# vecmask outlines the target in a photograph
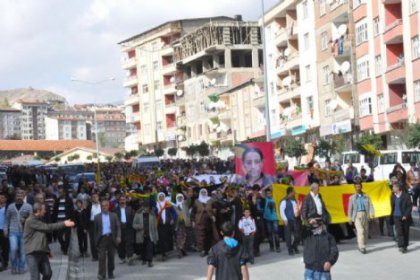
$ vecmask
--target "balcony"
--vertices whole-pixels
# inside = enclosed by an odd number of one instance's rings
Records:
[[[177,90],[175,84],[171,84],[173,83],[169,84],[168,84],[164,86],[163,93],[165,95],[173,95]]]
[[[161,71],[162,75],[169,75],[177,72],[176,64],[174,63],[170,63],[168,64],[164,66],[163,66]]]
[[[126,70],[131,69],[136,67],[137,63],[137,59],[136,57],[132,57],[132,58],[123,59],[122,64],[122,68]]]
[[[124,80],[123,86],[126,87],[131,87],[135,85],[137,85],[138,81],[137,75],[133,75],[128,77]]]
[[[342,58],[349,57],[351,54],[351,43],[349,39],[347,38],[342,41],[343,46],[341,51],[340,52],[338,47],[336,52],[335,50],[333,53],[334,57],[338,58]]]
[[[301,126],[303,123],[302,116],[303,115],[299,114],[298,115],[287,121],[287,129],[291,129],[295,127]]]
[[[405,82],[405,73],[404,58],[401,58],[398,62],[388,67],[386,71],[386,80],[388,84],[401,84]]]
[[[385,44],[392,44],[401,43],[403,39],[403,24],[402,19],[398,19],[393,22],[385,27],[385,29],[383,33],[383,36]]]
[[[300,96],[300,87],[295,84],[291,85],[293,86],[287,88],[285,87],[282,88],[279,92],[279,102],[283,102],[296,98]]]
[[[171,46],[172,45],[166,45],[160,52],[161,55],[164,56],[169,56],[167,55],[173,54],[174,50],[173,49]]]
[[[127,106],[133,105],[135,104],[139,104],[139,95],[137,94],[134,94],[127,96],[124,102],[124,105]]]
[[[134,122],[140,122],[141,120],[141,115],[139,110],[138,112],[134,112],[132,116],[133,116]]]
[[[338,0],[334,1],[331,5],[330,3],[330,12],[334,11],[335,10],[344,4],[347,4],[348,2],[348,0]]]
[[[232,115],[232,113],[230,109],[225,109],[221,110],[221,111],[218,116],[220,120],[230,120]]]
[[[332,117],[334,122],[338,122],[354,118],[354,110],[351,108],[347,108],[345,109],[341,109],[334,112]]]
[[[382,3],[385,4],[394,4],[401,3],[401,0],[382,0]]]
[[[334,75],[334,83],[335,91],[339,93],[347,92],[351,90],[353,82],[353,79],[351,74],[347,74],[343,75]]]
[[[187,122],[186,120],[186,116],[180,116],[182,117],[178,117],[177,120],[177,126],[180,127],[185,126]]]
[[[176,106],[174,101],[173,103],[165,104],[165,114],[175,114],[176,112],[177,107]]]
[[[403,121],[408,119],[408,111],[407,107],[405,103],[402,103],[391,107],[386,110],[389,124],[390,123],[394,123]]]
[[[292,53],[287,58],[284,64],[284,68],[289,70],[290,69],[295,69],[299,68],[299,53],[300,52],[296,51]]]
[[[282,28],[278,30],[276,34],[275,41],[276,46],[287,46],[287,40],[288,38],[287,33],[285,28]]]
[[[298,38],[298,31],[297,22],[292,22],[289,27],[288,26],[286,30],[287,32],[287,39],[290,40],[297,40]]]

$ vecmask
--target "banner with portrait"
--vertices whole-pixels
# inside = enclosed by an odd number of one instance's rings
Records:
[[[259,185],[260,187],[264,187],[275,182],[276,166],[274,156],[274,147],[272,142],[256,142],[252,143],[240,144],[235,146],[235,163],[236,183],[250,187],[254,185]]]

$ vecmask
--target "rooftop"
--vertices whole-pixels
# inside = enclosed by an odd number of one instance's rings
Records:
[[[52,151],[50,152],[59,151],[64,151],[78,147],[91,148],[95,148],[96,146],[94,142],[90,140],[0,140],[0,150],[3,151]]]

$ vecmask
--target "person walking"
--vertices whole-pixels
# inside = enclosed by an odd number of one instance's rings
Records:
[[[122,264],[128,262],[128,265],[134,265],[134,261],[133,257],[134,251],[134,230],[132,226],[134,216],[134,212],[131,207],[127,205],[127,198],[125,195],[121,195],[119,199],[119,204],[115,211],[120,221],[121,225],[121,235],[125,238],[122,238],[121,242],[118,246],[118,254]]]
[[[244,252],[246,256],[248,261],[252,264],[254,264],[254,239],[256,232],[256,227],[255,220],[251,217],[251,213],[250,209],[246,208],[244,211],[244,215],[240,220],[238,226],[240,232],[241,232],[242,236],[241,236],[243,243],[244,248]]]
[[[273,198],[272,189],[265,189],[265,197],[263,202],[264,208],[263,216],[265,223],[267,231],[267,236],[269,243],[270,249],[273,253],[275,245],[276,253],[280,253],[280,245],[279,234],[278,229],[279,231],[278,219],[276,211],[276,204]]]
[[[405,187],[398,183],[394,183],[392,188],[393,192],[391,199],[391,214],[392,220],[395,226],[396,236],[397,241],[399,250],[402,253],[406,253],[409,242],[409,228],[412,221],[411,213],[412,209],[412,204],[410,196],[406,191],[403,191]]]
[[[189,202],[184,199],[184,194],[180,193],[176,195],[176,203],[175,208],[177,212],[178,219],[177,220],[175,229],[176,233],[176,246],[178,257],[180,258],[187,255],[186,250],[186,243],[189,229],[191,226],[191,222],[189,208]]]
[[[114,264],[115,250],[121,241],[121,232],[120,223],[116,214],[109,211],[109,201],[104,199],[101,203],[101,213],[96,215],[94,219],[94,228],[95,244],[98,249],[99,262],[98,271],[98,279],[102,280],[106,278],[106,274],[108,271],[108,279],[113,279],[114,277],[113,271],[115,267]]]
[[[362,188],[362,183],[357,183],[354,185],[356,193],[351,196],[349,200],[348,211],[348,215],[350,219],[350,224],[354,224],[356,228],[357,236],[357,241],[359,250],[362,254],[366,254],[366,245],[368,237],[369,220],[374,218],[374,208],[370,198],[367,194],[363,193]]]
[[[7,269],[8,265],[9,257],[9,241],[7,237],[5,236],[4,231],[5,225],[5,221],[7,206],[7,197],[6,193],[4,193],[0,192],[0,262],[0,272]]]
[[[94,225],[94,219],[97,214],[101,213],[101,205],[99,201],[99,195],[97,192],[93,192],[91,196],[92,201],[87,210],[90,218],[89,221],[89,239],[90,247],[91,251],[92,261],[97,261],[98,259],[98,253],[95,241],[95,237],[94,232],[95,234]]]
[[[310,224],[311,230],[304,240],[304,247],[303,256],[305,267],[304,280],[331,280],[331,268],[338,261],[339,252],[334,237],[326,231],[326,226],[321,218],[317,218]]]
[[[147,262],[149,267],[153,267],[153,261],[154,247],[158,242],[158,238],[159,238],[156,219],[155,215],[151,209],[150,205],[150,201],[145,200],[141,209],[137,210],[133,220],[133,227],[135,231],[135,236],[136,244],[140,244],[141,249],[141,253],[142,263],[144,266]]]
[[[73,202],[68,193],[62,186],[59,190],[59,197],[55,201],[53,209],[53,222],[61,222],[69,219],[74,220],[74,207]],[[57,238],[60,244],[61,250],[64,255],[66,255],[69,247],[70,241],[71,232],[69,228],[63,228],[57,232]]]
[[[330,223],[330,215],[326,208],[321,195],[319,192],[319,186],[316,182],[310,185],[310,193],[305,198],[303,202],[302,211],[302,217],[303,223],[307,226],[309,226],[316,223],[319,218],[323,220],[325,226]]]
[[[299,253],[298,246],[300,242],[300,234],[301,226],[300,228],[301,221],[297,214],[295,210],[296,210],[298,206],[295,197],[295,193],[293,187],[288,187],[286,191],[286,198],[281,201],[280,206],[280,216],[284,223],[285,227],[285,232],[286,242],[288,250],[289,255],[292,255],[296,253]],[[293,237],[293,242],[291,241]]]
[[[65,227],[72,227],[76,224],[73,221],[69,220],[52,224],[48,224],[43,221],[44,216],[46,213],[46,206],[42,203],[36,202],[33,207],[33,213],[26,221],[24,228],[24,235],[23,233],[25,251],[30,274],[30,280],[36,280],[40,279],[40,273],[43,277],[43,280],[49,280],[52,276],[52,272],[49,260],[50,249],[49,249],[47,237],[46,233],[59,230]]]
[[[32,213],[32,207],[29,203],[24,203],[25,192],[22,190],[17,190],[15,198],[15,203],[10,204],[6,212],[6,218],[4,230],[4,235],[9,237],[10,251],[10,257],[12,269],[12,274],[24,274],[25,262],[24,242],[23,235],[24,225],[26,220]]]

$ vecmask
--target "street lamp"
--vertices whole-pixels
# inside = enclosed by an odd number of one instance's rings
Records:
[[[271,141],[271,136],[270,115],[269,101],[268,88],[268,58],[266,41],[265,34],[265,25],[264,14],[265,16],[264,0],[261,0],[262,17],[261,34],[262,41],[263,45],[263,54],[264,60],[263,58],[264,74],[264,86],[265,102],[265,106],[266,128],[266,140],[267,142]]]
[[[98,110],[94,110],[95,133],[96,150],[97,158],[98,171],[97,174],[100,174],[99,171],[100,166],[99,165],[99,145],[98,130],[97,111]],[[78,78],[71,77],[71,81],[73,82],[77,82],[92,85],[96,85],[104,83],[110,81],[114,81],[115,79],[115,77],[111,77],[106,79],[96,81],[92,81],[77,79]],[[97,184],[101,183],[100,182],[99,176],[97,175]],[[95,97],[95,102],[96,100],[96,95]]]

